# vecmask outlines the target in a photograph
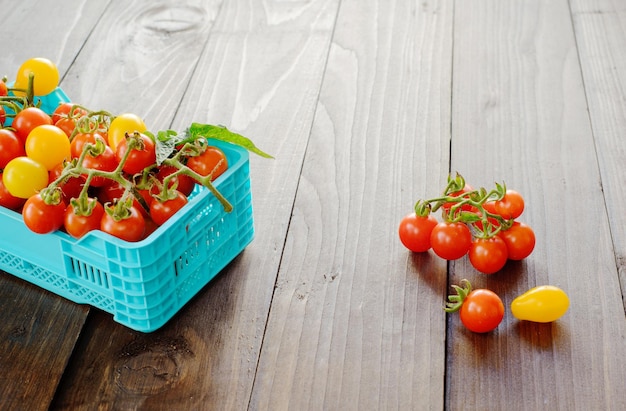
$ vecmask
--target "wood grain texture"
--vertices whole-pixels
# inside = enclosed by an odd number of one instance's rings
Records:
[[[626,218],[623,212],[623,204],[626,204],[626,191],[624,184],[626,157],[626,141],[623,136],[626,125],[626,30],[626,3],[613,1],[585,1],[579,0],[571,2],[572,17],[579,52],[589,111],[603,186],[603,192],[608,213],[616,260],[619,272],[625,311],[626,313]]]
[[[0,297],[3,319],[0,328],[0,367],[2,371],[0,378],[0,407],[4,410],[44,410],[48,407],[69,359],[88,312],[87,306],[79,306],[5,273],[0,272]]]
[[[109,1],[90,2],[85,0],[72,0],[64,1],[61,8],[57,2],[41,2],[34,0],[25,0],[18,2],[7,0],[1,0],[0,6],[3,11],[3,20],[1,30],[3,42],[7,45],[0,56],[0,74],[8,76],[10,81],[14,80],[15,73],[24,60],[35,57],[46,57],[57,64],[62,77],[77,56],[86,39],[108,5]]]
[[[303,170],[280,269],[250,409],[443,409],[445,319],[442,307],[447,265],[429,255],[411,256],[397,240],[397,223],[424,191],[435,190],[448,173],[449,112],[451,61],[451,2],[443,1],[418,4],[406,2],[348,1],[342,3]]]
[[[82,51],[72,65],[64,81],[64,88],[72,99],[94,109],[104,109],[116,114],[127,112],[136,113],[142,117],[150,130],[163,130],[170,126],[200,55],[206,44],[210,31],[222,5],[222,0],[201,1],[197,0],[188,0],[174,5],[167,1],[139,1],[133,2],[113,1],[85,43]]]
[[[571,307],[563,318],[552,324],[520,323],[509,314],[494,334],[478,335],[465,331],[456,316],[450,318],[448,336],[447,408],[452,409],[625,409],[623,383],[626,379],[626,325],[608,220],[603,199],[601,180],[569,8],[566,1],[540,2],[466,1],[455,4],[455,18],[452,132],[452,168],[461,171],[473,185],[492,185],[494,180],[502,180],[525,195],[528,207],[521,219],[535,228],[537,243],[535,251],[525,262],[509,265],[500,273],[493,276],[479,275],[465,259],[454,263],[451,275],[453,283],[468,277],[477,287],[488,287],[500,294],[506,306],[518,295],[535,285],[552,284],[563,288],[570,295]]]
[[[60,409],[88,409],[94,402],[105,407],[164,409],[171,410],[175,404],[184,404],[189,409],[245,409],[248,405],[272,295],[303,159],[321,84],[337,9],[337,0],[308,3],[258,2],[225,2],[220,9],[198,64],[199,69],[194,72],[173,123],[173,128],[182,129],[193,121],[223,124],[253,139],[262,148],[275,156],[276,160],[251,159],[256,238],[250,246],[163,329],[148,335],[131,332],[115,324],[107,315],[94,315],[72,365],[64,380],[54,406]],[[120,359],[131,361],[130,365],[121,364]],[[168,380],[172,383],[162,384],[160,376]],[[126,376],[120,386],[122,373]]]
[[[9,75],[27,58],[40,54],[58,62],[66,92],[76,101],[91,107],[142,114],[151,129],[184,129],[193,121],[224,125],[251,138],[276,160],[250,156],[256,237],[252,244],[163,328],[151,334],[136,333],[114,322],[110,314],[71,303],[0,272],[0,308],[5,318],[0,328],[0,409],[107,410],[407,409],[624,410],[626,371],[626,290],[623,168],[626,158],[624,116],[626,4],[618,0],[462,0],[303,0],[67,1],[63,3],[0,0],[5,16],[0,32],[8,45],[0,57],[0,73]],[[446,264],[431,252],[413,256],[397,241],[397,224],[418,199],[439,194],[449,171],[462,173],[474,187],[501,181],[523,193],[528,206],[521,219],[535,229],[538,244],[531,257],[489,277],[476,272],[465,258]],[[485,335],[468,333],[455,315],[446,317],[441,309],[450,285],[465,278],[502,296],[508,315],[496,331]],[[508,307],[515,296],[540,283],[565,288],[572,301],[567,315],[551,325],[515,321]]]

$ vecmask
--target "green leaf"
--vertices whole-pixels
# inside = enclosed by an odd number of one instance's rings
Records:
[[[239,134],[232,132],[223,126],[206,124],[192,123],[188,132],[190,140],[194,140],[199,137],[211,138],[241,146],[242,147],[264,158],[274,158],[270,154],[266,153],[255,146],[255,144],[249,139]]]
[[[156,157],[156,161],[157,165],[161,165],[165,159],[167,159],[175,150],[177,145],[187,138],[185,133],[178,134],[175,130],[167,130],[165,131],[159,131],[156,136],[149,132],[145,132],[144,134],[148,135],[155,141]]]

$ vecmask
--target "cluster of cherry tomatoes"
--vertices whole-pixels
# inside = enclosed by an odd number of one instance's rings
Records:
[[[140,117],[130,113],[115,116],[103,111],[92,111],[70,102],[60,104],[53,113],[48,114],[34,104],[33,96],[49,94],[58,86],[58,71],[50,61],[43,59],[31,59],[22,66],[12,87],[7,87],[5,80],[0,82],[0,206],[21,212],[26,226],[34,232],[43,234],[62,229],[77,239],[92,230],[101,230],[127,241],[140,241],[170,218],[185,205],[196,184],[208,186],[215,192],[212,182],[229,167],[224,152],[213,146],[202,136],[180,136],[172,131],[151,135]],[[8,116],[12,119],[10,127],[4,127]]]
[[[449,260],[455,260],[468,255],[471,264],[478,271],[485,274],[493,274],[502,269],[508,260],[522,260],[531,254],[535,245],[535,236],[531,227],[517,220],[522,215],[525,205],[523,197],[517,191],[506,189],[505,185],[496,184],[494,189],[489,191],[484,188],[474,189],[466,183],[463,177],[457,174],[454,178],[450,177],[442,195],[431,199],[416,201],[415,211],[404,217],[399,226],[399,236],[402,243],[412,252],[425,252],[431,249],[440,257]],[[466,328],[474,332],[483,333],[494,330],[503,320],[505,313],[504,303],[497,294],[487,289],[473,289],[469,281],[464,279],[461,285],[452,285],[455,294],[449,296],[445,309],[448,313],[459,312],[461,321]],[[517,319],[538,322],[551,322],[561,317],[568,309],[569,297],[558,287],[547,285],[532,288],[512,301],[510,310]],[[438,221],[432,214],[441,209],[442,221]]]
[[[454,178],[449,178],[448,185],[441,196],[416,203],[414,212],[404,217],[399,226],[400,241],[412,252],[424,252],[432,249],[439,257],[449,260],[455,260],[468,255],[471,263],[477,270],[485,274],[492,274],[502,269],[508,260],[522,260],[532,253],[535,245],[535,236],[531,227],[517,220],[524,210],[524,199],[517,191],[507,189],[504,185],[497,184],[491,192],[483,188],[475,190],[465,182],[462,176],[458,175]],[[438,221],[433,214],[436,210],[442,210],[442,221]]]

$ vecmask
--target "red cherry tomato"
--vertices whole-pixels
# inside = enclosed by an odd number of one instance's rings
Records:
[[[156,164],[156,157],[155,144],[152,139],[144,134],[138,133],[140,143],[138,147],[132,149],[128,155],[123,166],[123,170],[131,175],[141,173],[146,168]],[[127,153],[129,140],[125,138],[118,142],[116,150],[116,157],[118,162],[121,162]]]
[[[169,219],[188,202],[187,197],[183,194],[177,191],[176,192],[176,196],[172,199],[161,201],[158,199],[154,199],[150,204],[150,216],[155,223],[159,226],[163,224]]]
[[[71,137],[75,129],[76,125],[75,121],[72,119],[67,118],[63,118],[54,123],[54,125],[63,131],[66,136]]]
[[[498,214],[495,207],[495,201],[489,201],[482,204],[485,211],[492,214]]]
[[[212,146],[208,146],[204,152],[200,155],[188,158],[187,165],[191,169],[202,176],[207,176],[212,173],[211,181],[213,181],[226,171],[228,167],[227,159],[223,151],[217,147]]]
[[[401,220],[399,227],[399,236],[402,243],[406,248],[414,252],[425,252],[431,248],[431,234],[433,229],[437,224],[436,218],[431,214],[425,217],[417,216],[416,213],[410,213]]]
[[[109,212],[105,211],[100,222],[100,229],[104,232],[126,241],[133,242],[139,241],[143,238],[146,227],[145,219],[136,207],[130,207],[130,215],[126,218],[116,220]]]
[[[65,207],[65,203],[62,201],[55,205],[45,203],[40,194],[36,194],[27,199],[22,210],[22,215],[25,223],[28,228],[35,233],[44,234],[54,232],[63,226]]]
[[[16,114],[13,120],[12,126],[15,130],[15,132],[20,141],[24,144],[31,130],[40,125],[52,125],[51,117],[42,110],[35,107],[29,107]]]
[[[99,201],[103,204],[112,203],[116,200],[121,198],[125,191],[123,186],[116,182],[112,182],[111,184],[107,184],[103,186],[97,188],[96,192],[96,196]]]
[[[78,215],[73,205],[71,203],[66,209],[64,217],[64,227],[68,234],[75,238],[80,238],[89,232],[95,230],[99,230],[104,210],[102,204],[92,197],[88,200],[93,208],[89,215]]]
[[[17,210],[25,203],[25,199],[13,196],[7,189],[4,184],[1,171],[0,173],[0,206],[13,210]]]
[[[178,174],[178,175],[170,179],[168,188],[172,188],[176,185],[176,189],[185,195],[189,196],[193,190],[196,184],[194,179],[187,175],[183,174]],[[177,169],[173,166],[161,165],[156,175],[157,179],[162,183],[166,177],[174,173]]]
[[[462,257],[467,254],[472,242],[472,236],[470,230],[465,224],[458,222],[453,223],[447,222],[440,222],[432,229],[430,241],[432,249],[438,256],[447,260],[455,260]]]
[[[95,144],[97,140],[101,140],[106,143],[106,140],[98,133],[78,133],[73,137],[71,141],[70,148],[71,154],[73,158],[79,158],[83,150],[83,148],[86,143]]]
[[[54,124],[63,118],[77,119],[87,114],[85,110],[79,107],[74,103],[70,102],[66,102],[60,104],[54,111],[51,117]],[[70,116],[70,112],[73,107],[75,108]]]
[[[74,198],[78,198],[84,186],[85,182],[84,176],[80,176],[78,177],[69,177],[62,182],[57,186],[62,190],[64,199],[68,204],[70,199]],[[49,171],[49,184],[57,180],[61,175],[65,166],[61,163]]]
[[[535,246],[535,241],[536,241],[534,232],[530,226],[520,222],[516,222],[507,230],[499,232],[499,236],[504,240],[508,250],[508,258],[511,260],[521,260],[529,256],[532,252]]]
[[[494,330],[501,322],[504,316],[504,306],[499,296],[490,290],[484,289],[478,289],[470,292],[465,299],[460,309],[460,319],[464,326],[471,331],[478,333],[485,333]]]
[[[495,201],[495,209],[496,213],[506,219],[514,219],[519,217],[522,213],[524,209],[524,200],[520,193],[516,191],[512,190],[507,190],[504,196],[501,200]]]
[[[470,281],[463,279],[464,287],[453,285],[457,295],[452,295],[448,296],[448,301],[444,310],[449,313],[460,312],[460,319],[464,326],[472,332],[483,333],[494,330],[501,322],[504,316],[504,306],[500,297],[491,290],[483,289],[472,290]]]
[[[82,164],[84,168],[110,172],[115,170],[118,164],[115,154],[111,148],[107,146],[102,154],[95,157],[88,154],[84,157]],[[97,176],[90,181],[90,186],[99,187],[109,184],[112,181],[105,177]]]
[[[504,241],[497,235],[490,238],[478,238],[473,241],[469,251],[469,258],[473,267],[485,274],[492,274],[503,268],[507,261],[508,253],[507,247]]]
[[[8,129],[0,129],[0,170],[5,168],[9,161],[17,157],[23,156],[27,155],[26,154],[24,146],[24,142],[20,140],[14,132]]]

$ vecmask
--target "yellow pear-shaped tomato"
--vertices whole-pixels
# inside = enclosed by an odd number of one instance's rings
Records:
[[[120,141],[125,138],[125,134],[135,132],[144,133],[147,129],[145,123],[138,115],[131,113],[126,113],[116,116],[110,123],[108,131],[108,144],[115,152]]]
[[[534,322],[545,323],[552,322],[558,319],[565,314],[569,306],[569,299],[567,295],[564,291],[557,287],[549,285],[535,287],[514,299],[511,304],[511,310],[514,317],[520,320],[525,320]]]

